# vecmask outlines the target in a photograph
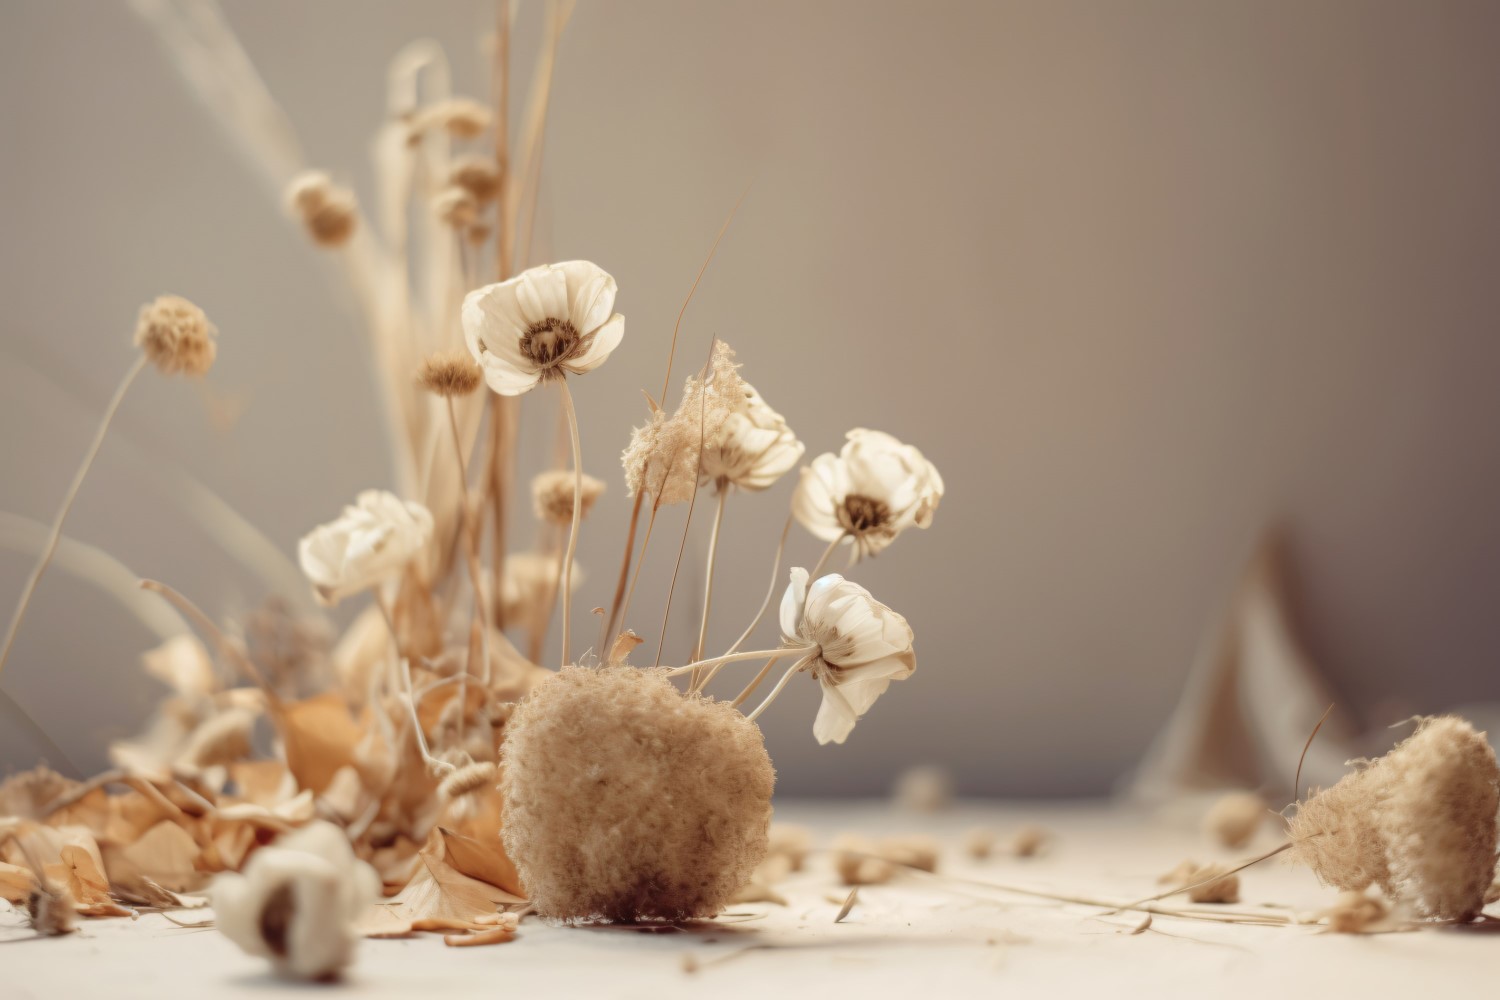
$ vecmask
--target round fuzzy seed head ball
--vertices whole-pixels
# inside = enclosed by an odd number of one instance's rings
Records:
[[[1410,904],[1421,916],[1433,919],[1467,921],[1479,912],[1493,878],[1500,830],[1495,817],[1500,806],[1500,766],[1484,735],[1459,718],[1424,719],[1415,733],[1386,755],[1301,804],[1289,827],[1297,858],[1310,866],[1323,882],[1344,890],[1360,891],[1375,883],[1392,899]]]
[[[173,295],[163,295],[141,308],[134,337],[135,344],[163,374],[182,374],[201,376],[210,369],[216,357],[216,330],[201,309],[187,299]]]
[[[576,921],[668,921],[716,915],[748,881],[767,853],[774,773],[758,727],[727,704],[681,693],[660,671],[621,667],[589,669],[569,665],[536,688],[510,718],[502,751],[503,841],[532,902],[543,917]]]

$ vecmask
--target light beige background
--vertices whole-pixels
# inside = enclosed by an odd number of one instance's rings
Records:
[[[950,491],[931,531],[909,535],[855,575],[915,625],[919,672],[890,692],[842,748],[813,744],[814,690],[796,685],[766,727],[786,792],[871,793],[910,762],[945,762],[972,793],[1076,794],[1102,791],[1137,757],[1170,708],[1202,631],[1257,531],[1278,520],[1291,531],[1296,613],[1352,713],[1376,716],[1395,700],[1416,711],[1500,694],[1500,450],[1497,446],[1500,272],[1500,7],[1484,3],[1316,3],[581,4],[563,46],[548,148],[543,237],[552,256],[592,258],[618,276],[628,337],[608,366],[578,383],[586,468],[611,480],[612,493],[583,533],[584,609],[604,601],[626,508],[615,459],[660,374],[673,317],[708,244],[742,187],[753,188],[687,316],[685,358],[718,333],[738,348],[749,376],[816,452],[835,448],[848,426],[879,426],[919,445],[942,469]],[[285,547],[363,487],[389,482],[362,335],[321,261],[202,114],[124,4],[9,0],[0,7],[1,508],[46,520],[61,495],[109,389],[132,356],[128,339],[138,304],[168,289],[202,303],[224,331],[210,393],[249,402],[232,430],[215,431],[196,387],[149,377],[130,398],[69,528],[226,615],[260,599],[253,582],[184,521],[159,485],[162,461],[189,466]],[[317,163],[366,185],[366,144],[382,110],[384,63],[405,40],[427,33],[448,47],[464,90],[483,92],[478,45],[490,13],[482,2],[238,1],[228,13]],[[101,764],[103,741],[137,726],[158,694],[136,667],[148,635],[110,602],[60,574],[48,578],[1,683],[88,769]],[[730,638],[760,599],[791,484],[730,506],[715,635]],[[703,539],[695,533],[668,655],[688,645]],[[552,440],[552,399],[527,400],[535,462]],[[28,766],[36,751],[14,732],[0,732],[0,768]],[[18,593],[30,559],[0,554],[0,595]],[[647,572],[664,585],[671,547],[660,545]],[[795,558],[812,561],[818,544],[796,533]]]

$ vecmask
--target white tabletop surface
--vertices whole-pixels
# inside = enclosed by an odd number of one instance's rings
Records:
[[[15,912],[0,915],[0,997],[48,1000],[76,997],[248,997],[301,991],[367,997],[572,996],[639,998],[930,997],[985,995],[1110,998],[1357,997],[1411,996],[1490,987],[1500,966],[1500,937],[1485,926],[1354,937],[1324,933],[1314,926],[1239,926],[1157,917],[1145,933],[1131,935],[1141,918],[1083,906],[1046,902],[915,876],[863,890],[846,920],[833,923],[844,895],[824,855],[780,886],[790,905],[736,905],[723,920],[673,932],[556,927],[528,918],[513,943],[468,949],[445,947],[439,935],[363,942],[347,980],[337,988],[282,983],[213,930],[176,928],[157,914],[130,920],[85,920],[77,934],[36,940]],[[1183,860],[1226,861],[1277,844],[1270,824],[1247,853],[1216,847],[1196,828],[1196,807],[1152,814],[1111,805],[963,804],[937,814],[901,813],[884,804],[811,805],[791,802],[778,807],[778,820],[806,824],[823,846],[837,833],[936,835],[946,847],[941,873],[1113,900],[1136,899],[1157,891],[1156,878]],[[1334,899],[1308,872],[1274,859],[1243,874],[1243,907],[1271,904],[1292,913],[1316,911]],[[961,850],[964,832],[984,825],[1004,835],[1029,822],[1048,828],[1057,837],[1043,857],[972,861]]]

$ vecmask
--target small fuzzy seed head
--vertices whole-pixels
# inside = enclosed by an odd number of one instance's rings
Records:
[[[358,203],[352,191],[334,183],[326,173],[319,171],[307,171],[295,178],[287,188],[287,202],[292,213],[300,219],[315,242],[324,247],[337,247],[347,242],[355,230],[358,220]]]
[[[182,374],[200,377],[210,369],[216,357],[216,330],[201,309],[187,299],[173,295],[163,295],[141,308],[134,337],[135,344],[163,374]]]
[[[481,368],[465,349],[433,354],[424,359],[418,371],[417,382],[427,390],[441,397],[462,397],[473,393],[480,387],[483,377]]]
[[[449,226],[462,230],[476,222],[479,205],[472,193],[465,188],[451,185],[438,192],[432,201],[432,208],[436,217]]]
[[[1237,849],[1248,843],[1270,813],[1264,800],[1254,792],[1238,791],[1223,796],[1211,807],[1204,817],[1203,826],[1205,833],[1224,846]]]
[[[572,520],[576,479],[574,471],[553,470],[538,474],[532,481],[533,506],[536,517],[540,520],[559,525],[570,525]],[[582,488],[579,492],[580,518],[587,517],[592,507],[605,489],[605,482],[584,473],[582,477]]]
[[[438,127],[445,129],[451,136],[461,139],[471,139],[479,137],[490,127],[491,113],[484,104],[470,97],[458,96],[437,102],[421,111],[416,119],[413,137],[417,138],[429,128]]]
[[[486,205],[498,196],[501,179],[499,166],[493,157],[476,154],[469,154],[455,158],[448,174],[448,183],[468,191],[480,206]]]
[[[503,841],[540,916],[571,921],[668,921],[715,916],[749,880],[767,854],[774,772],[758,727],[725,703],[683,694],[666,679],[664,670],[611,667],[596,669],[568,666],[539,685],[511,716],[502,753]]]
[[[1217,903],[1232,904],[1240,901],[1240,882],[1237,874],[1222,874],[1227,870],[1221,865],[1208,865],[1191,872],[1183,884],[1193,886],[1188,891],[1188,898],[1195,903]]]
[[[1362,891],[1375,883],[1395,902],[1408,905],[1422,918],[1466,922],[1480,912],[1493,879],[1500,831],[1495,818],[1500,807],[1500,766],[1484,735],[1456,716],[1424,719],[1415,733],[1390,752],[1302,803],[1289,824],[1296,858],[1310,866],[1323,882],[1346,891]]]

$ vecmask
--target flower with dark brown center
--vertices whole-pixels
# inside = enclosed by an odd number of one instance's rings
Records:
[[[535,267],[512,279],[480,288],[466,296],[461,314],[468,349],[484,371],[487,384],[500,395],[520,395],[542,382],[559,380],[570,374],[583,374],[601,365],[623,338],[623,316],[612,312],[616,290],[615,280],[596,265],[582,260]]]
[[[943,480],[933,465],[915,448],[879,431],[856,429],[849,432],[841,453],[823,453],[804,469],[792,501],[795,517],[815,536],[829,542],[849,539],[859,556],[878,554],[908,527],[928,528],[944,492]]]

